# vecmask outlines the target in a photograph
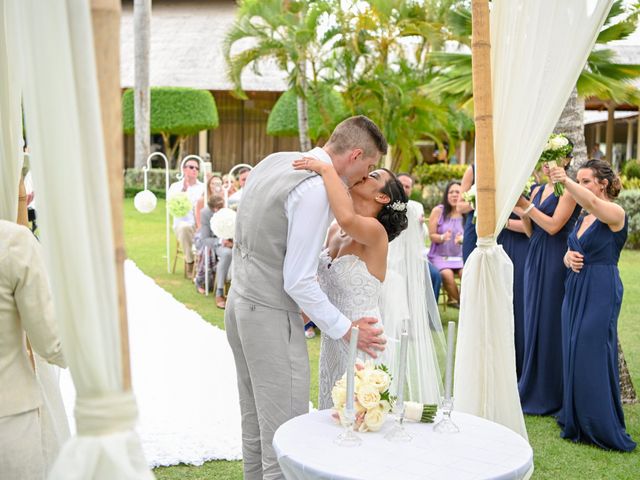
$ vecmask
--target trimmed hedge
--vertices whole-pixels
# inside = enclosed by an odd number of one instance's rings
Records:
[[[309,125],[309,137],[315,141],[321,137],[328,138],[336,125],[341,121],[349,116],[348,110],[340,93],[333,89],[327,88],[320,88],[317,96],[312,92],[308,94],[307,106]],[[268,118],[267,127],[267,134],[275,136],[297,136],[299,132],[298,125],[297,98],[294,90],[289,90],[281,95],[275,104]]]
[[[151,87],[150,129],[152,134],[162,133],[176,135],[194,135],[203,130],[215,128],[219,125],[218,114],[214,98],[209,91],[180,87]],[[134,100],[134,92],[131,88],[124,92],[122,99],[123,117],[123,133],[132,134],[135,129]]]
[[[423,185],[433,185],[442,182],[447,182],[451,180],[461,180],[468,166],[466,165],[451,165],[443,163],[437,163],[435,164],[426,164],[418,165],[413,171],[413,176],[416,178],[417,182]]]
[[[144,188],[144,178],[143,169],[128,169],[125,171],[124,182],[125,197],[132,197]],[[165,198],[165,169],[150,169],[148,172],[148,189],[154,193],[159,198]],[[179,170],[169,170],[169,185],[177,180],[176,176],[179,172]]]
[[[626,162],[623,169],[624,176],[630,179],[640,179],[640,163],[636,160],[631,159]]]
[[[636,190],[630,190],[622,191],[616,202],[623,207],[628,216],[629,228],[627,241],[624,248],[635,249],[640,248],[640,190],[634,189]]]

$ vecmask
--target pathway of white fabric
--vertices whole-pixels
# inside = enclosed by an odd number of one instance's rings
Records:
[[[241,460],[241,442],[240,415],[234,361],[224,331],[208,323],[195,312],[187,308],[143,273],[132,261],[126,261],[125,268],[133,384],[140,414],[137,431],[141,438],[146,459],[151,467],[173,465],[180,463],[199,465],[213,459]],[[73,432],[73,411],[75,392],[67,369],[61,377],[62,395]]]

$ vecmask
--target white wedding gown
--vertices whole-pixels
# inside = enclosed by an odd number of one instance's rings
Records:
[[[326,249],[321,253],[318,268],[318,280],[321,288],[327,295],[331,303],[335,306],[348,318],[353,321],[357,320],[363,317],[373,317],[380,318],[380,313],[378,305],[382,283],[368,271],[365,263],[358,257],[351,254],[332,259]],[[334,340],[323,332],[321,338],[319,385],[319,409],[327,409],[332,407],[331,391],[337,380],[345,373],[348,353],[348,345],[343,339]]]
[[[234,361],[224,331],[206,322],[195,312],[187,308],[140,271],[132,261],[126,261],[125,270],[133,385],[139,412],[137,431],[140,436],[146,459],[151,467],[173,465],[180,463],[199,465],[212,459],[241,460],[241,425]],[[69,373],[66,369],[61,378],[61,387],[67,414],[74,430],[73,412],[75,392]]]

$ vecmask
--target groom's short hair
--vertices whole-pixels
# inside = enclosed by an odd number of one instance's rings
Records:
[[[341,154],[348,150],[358,148],[362,149],[366,157],[374,156],[376,153],[387,154],[387,142],[383,134],[375,123],[367,117],[363,115],[349,117],[337,125],[334,130],[326,145],[330,149],[337,154]]]

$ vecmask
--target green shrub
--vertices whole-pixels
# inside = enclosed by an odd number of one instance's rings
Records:
[[[310,92],[307,99],[309,137],[314,141],[321,137],[328,138],[335,126],[349,115],[343,99],[340,93],[331,88],[324,87],[319,89],[317,94]],[[268,118],[267,127],[267,134],[275,136],[297,136],[299,132],[298,125],[297,98],[295,90],[289,90],[281,95],[275,104]]]
[[[133,196],[144,188],[144,178],[143,169],[127,169],[125,172],[124,181],[125,197],[129,197]],[[148,181],[147,185],[149,190],[153,192],[159,198],[165,198],[165,169],[153,169],[153,168],[148,171]],[[176,175],[178,174],[179,170],[169,170],[169,185],[177,180]]]
[[[180,87],[151,87],[150,130],[152,134],[167,134],[183,136],[194,135],[202,130],[216,128],[219,124],[218,115],[214,98],[209,91]],[[134,93],[132,89],[127,89],[123,95],[123,129],[125,133],[130,134],[134,133],[135,127],[134,104]]]
[[[623,171],[624,176],[630,179],[640,179],[640,163],[636,160],[630,160],[625,163]]]
[[[447,182],[451,180],[461,180],[468,166],[466,165],[452,165],[441,163],[435,164],[423,164],[416,167],[413,171],[413,175],[416,179],[418,183],[422,184],[423,186],[436,184],[440,182]]]
[[[633,190],[640,189],[640,178],[629,178],[624,175],[621,175],[620,177],[623,189],[626,190]]]
[[[636,189],[632,190],[626,190],[622,191],[616,202],[623,207],[629,219],[629,227],[628,237],[625,248],[636,249],[640,248],[640,190]]]

